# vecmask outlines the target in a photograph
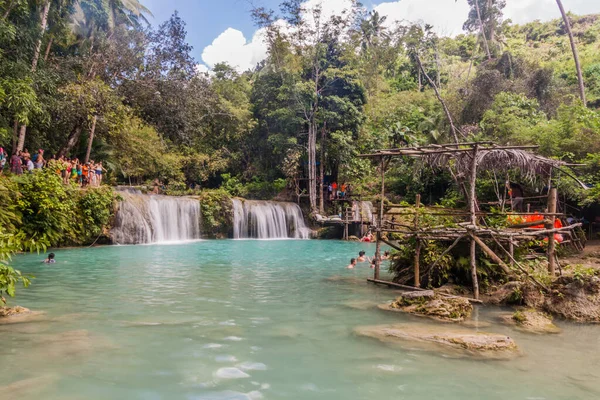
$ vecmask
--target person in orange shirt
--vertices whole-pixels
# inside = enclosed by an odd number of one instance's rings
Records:
[[[82,167],[82,186],[86,186],[87,182],[88,182],[89,168],[89,164],[83,164]]]

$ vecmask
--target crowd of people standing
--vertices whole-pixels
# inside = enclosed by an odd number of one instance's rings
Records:
[[[338,183],[334,181],[327,186],[328,197],[330,201],[338,199],[344,199],[349,196],[351,191],[351,187],[349,184],[345,183],[338,185]]]
[[[0,146],[0,174],[2,174],[7,163],[11,173],[15,175],[21,175],[25,173],[33,173],[36,169],[49,168],[55,170],[57,174],[61,176],[64,184],[75,183],[82,187],[89,186],[96,187],[102,185],[103,174],[107,170],[103,167],[102,162],[95,163],[92,159],[88,162],[82,162],[77,158],[70,158],[62,156],[57,159],[54,155],[49,161],[44,158],[44,150],[40,149],[32,157],[27,148],[14,154],[9,159],[6,151]]]

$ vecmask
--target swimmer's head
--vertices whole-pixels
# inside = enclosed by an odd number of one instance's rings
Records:
[[[49,260],[53,260],[55,258],[55,254],[54,253],[50,253],[48,256],[48,257]]]
[[[350,262],[352,264],[356,264],[357,261],[356,258],[352,258]]]
[[[362,257],[366,254],[365,251],[360,251],[359,254],[360,257]]]

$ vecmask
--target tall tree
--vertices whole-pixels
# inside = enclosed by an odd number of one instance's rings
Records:
[[[498,28],[501,24],[503,15],[502,11],[506,5],[506,0],[467,0],[470,7],[468,18],[463,25],[463,29],[469,32],[479,31],[481,39],[489,61],[497,51],[497,42],[496,38]]]
[[[38,29],[38,36],[32,60],[31,69],[31,73],[35,74],[37,68],[41,50],[43,37],[46,30],[51,3],[51,0],[46,0],[43,5],[40,11],[40,19]],[[13,151],[19,151],[23,150],[25,141],[27,127],[25,124],[20,127],[16,149],[13,149]]]
[[[569,18],[564,8],[561,0],[556,0],[558,6],[560,10],[570,42],[572,52],[576,68],[578,78],[580,97],[585,107],[586,103],[586,99],[585,88],[581,66],[577,48],[574,37],[572,32],[571,25]]]
[[[351,1],[351,8],[342,12],[340,16],[324,16],[321,2],[309,8],[299,0],[293,0],[282,3],[283,16],[288,24],[284,30],[274,17],[274,13],[261,8],[255,9],[253,14],[259,25],[266,29],[270,50],[270,55],[276,67],[285,79],[292,79],[293,82],[289,85],[305,123],[307,135],[308,177],[308,190],[311,212],[318,213],[317,164],[317,138],[319,131],[319,113],[322,108],[322,94],[331,81],[325,78],[330,74],[329,65],[325,60],[328,47],[328,40],[336,40],[346,34],[357,16],[358,3]],[[285,65],[285,57],[296,58],[295,62]],[[285,54],[282,49],[288,50],[293,49]],[[281,39],[286,45],[282,46]]]

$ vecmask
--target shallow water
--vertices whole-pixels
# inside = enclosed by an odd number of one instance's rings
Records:
[[[366,264],[355,270],[345,270],[350,257],[363,248],[371,255],[374,245],[326,241],[207,241],[177,245],[108,247],[56,251],[58,263],[51,266],[40,264],[41,256],[31,255],[16,257],[14,266],[37,277],[30,289],[20,291],[18,304],[47,313],[33,322],[0,326],[3,344],[0,348],[0,391],[4,399],[147,399],[428,399],[600,399],[600,326],[578,325],[558,322],[564,333],[551,336],[528,335],[494,323],[484,330],[513,336],[524,355],[512,361],[480,361],[452,358],[422,350],[389,346],[352,334],[356,326],[390,323],[424,324],[424,319],[368,308],[393,298],[396,292],[367,284],[364,279],[371,271]],[[474,319],[493,322],[497,308],[477,308]]]

